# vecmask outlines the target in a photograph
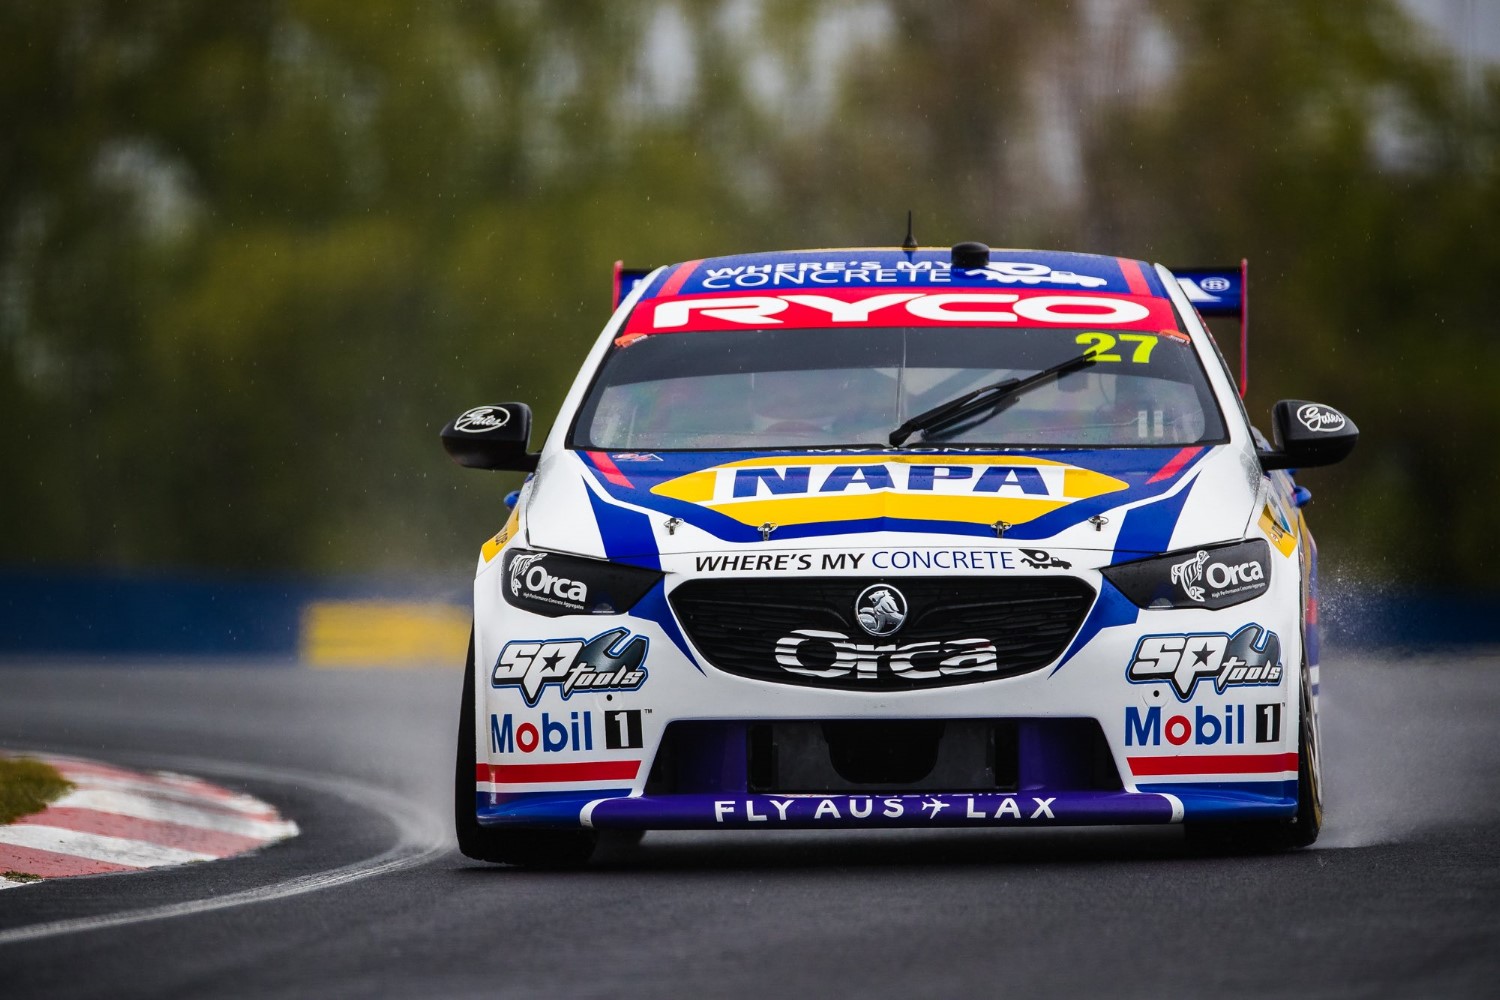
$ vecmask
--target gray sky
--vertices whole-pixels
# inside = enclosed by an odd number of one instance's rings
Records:
[[[1465,65],[1500,62],[1500,3],[1495,0],[1402,0],[1405,7],[1433,28],[1437,35],[1453,47]]]

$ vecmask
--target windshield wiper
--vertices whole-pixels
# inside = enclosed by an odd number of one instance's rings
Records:
[[[1095,352],[1091,351],[1021,379],[1008,379],[973,390],[952,400],[913,416],[890,433],[889,444],[894,447],[902,444],[917,432],[937,429],[989,408],[999,412],[1026,391],[1044,382],[1096,364]]]

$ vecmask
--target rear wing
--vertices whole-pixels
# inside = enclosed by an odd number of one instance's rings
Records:
[[[1248,262],[1242,259],[1237,267],[1192,268],[1172,269],[1187,298],[1203,316],[1236,316],[1240,322],[1240,357],[1239,394],[1244,398],[1248,384]]]
[[[622,260],[616,260],[613,266],[613,286],[612,309],[617,308],[642,280],[650,274],[652,269],[646,269],[624,268]]]

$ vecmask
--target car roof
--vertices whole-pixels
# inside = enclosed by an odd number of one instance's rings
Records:
[[[630,338],[666,333],[785,328],[979,325],[998,328],[1032,325],[1061,327],[1100,326],[1116,330],[1176,331],[1178,320],[1161,278],[1153,267],[1134,259],[1053,251],[995,250],[971,243],[966,252],[979,251],[979,266],[952,266],[954,250],[933,248],[908,251],[878,248],[806,250],[737,255],[683,262],[654,271],[624,323],[621,335]]]
[[[1166,291],[1154,268],[1141,260],[1094,254],[1016,249],[992,249],[987,268],[951,269],[951,249],[944,247],[907,251],[889,248],[849,248],[776,251],[730,255],[683,262],[663,268],[644,291],[643,299],[735,292],[768,292],[828,289],[871,290],[909,288],[936,288],[1043,289],[1165,297]]]

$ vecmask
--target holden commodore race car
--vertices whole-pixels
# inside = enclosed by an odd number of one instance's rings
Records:
[[[948,249],[862,249],[753,254],[692,261],[617,278],[617,307],[586,359],[539,453],[528,452],[532,412],[520,402],[473,407],[442,430],[443,445],[462,466],[529,472],[502,529],[482,546],[474,584],[474,627],[464,682],[455,776],[457,836],[464,854],[493,863],[583,864],[601,837],[670,830],[1182,824],[1195,840],[1270,850],[1311,844],[1320,827],[1316,552],[1292,469],[1334,463],[1352,451],[1358,432],[1350,418],[1323,403],[1285,399],[1273,409],[1274,445],[1251,426],[1231,372],[1200,314],[1219,307],[1243,315],[1243,270],[1180,274],[1136,260],[1074,253],[997,250],[973,242]]]

